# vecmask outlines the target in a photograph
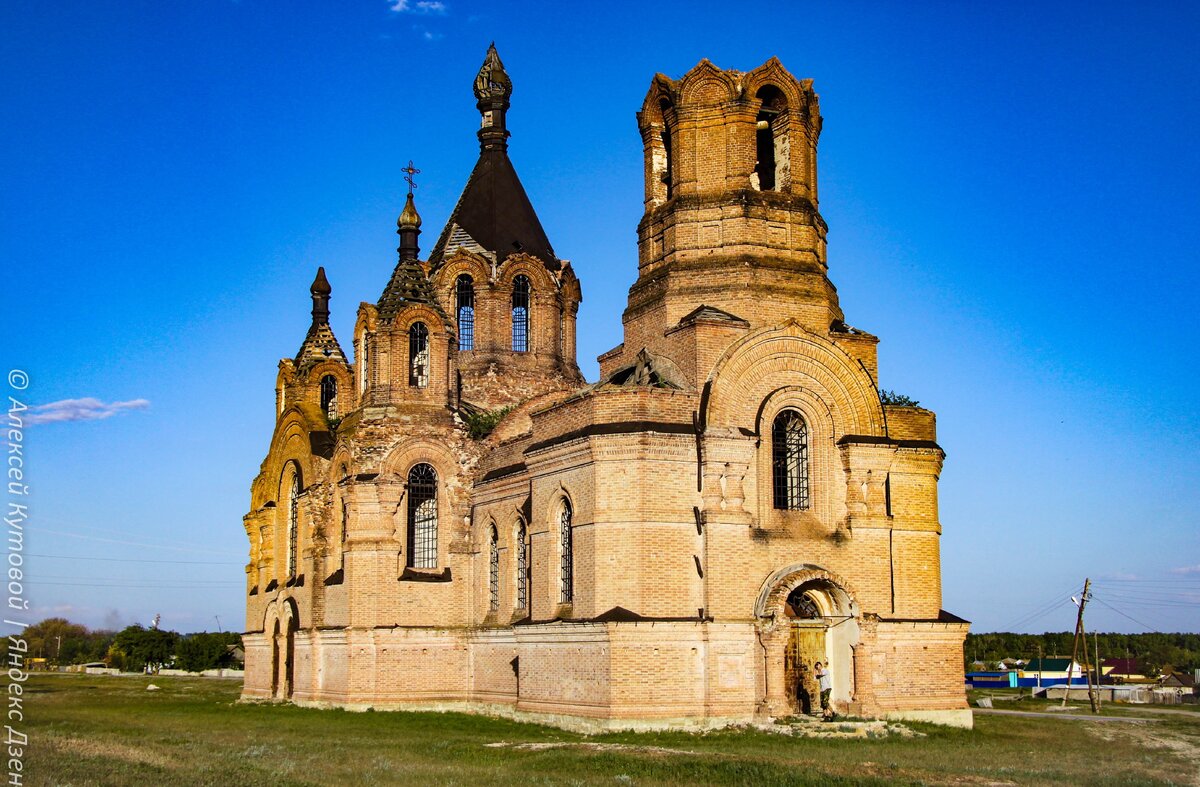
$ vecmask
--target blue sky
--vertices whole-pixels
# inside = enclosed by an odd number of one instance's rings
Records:
[[[240,521],[272,428],[275,364],[298,349],[309,321],[307,288],[319,263],[333,284],[333,327],[347,347],[358,301],[377,299],[394,264],[394,222],[405,192],[400,167],[415,159],[428,250],[477,157],[472,78],[493,39],[514,81],[510,152],[558,255],[573,260],[584,286],[578,355],[586,376],[596,379],[595,356],[621,341],[620,313],[636,271],[635,227],[642,210],[642,153],[634,116],[655,71],[678,77],[705,56],[722,68],[752,69],[774,54],[799,78],[814,78],[825,120],[820,152],[821,211],[829,224],[829,267],[849,323],[880,335],[880,382],[936,410],[947,461],[940,483],[945,607],[983,630],[1068,630],[1074,622],[1070,596],[1089,574],[1098,583],[1088,627],[1101,630],[1200,630],[1199,425],[1196,378],[1200,100],[1196,49],[1200,20],[1195,4],[897,3],[607,3],[245,2],[7,3],[0,7],[4,188],[0,194],[0,258],[4,264],[4,366],[30,372],[29,404],[96,399],[52,410],[65,420],[32,426],[26,440],[35,509],[27,540],[35,618],[57,613],[94,626],[147,622],[158,612],[169,629],[242,628],[246,542]]]

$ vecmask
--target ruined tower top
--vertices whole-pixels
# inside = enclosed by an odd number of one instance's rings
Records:
[[[489,46],[484,62],[474,81],[474,94],[477,99],[477,105],[482,115],[481,127],[478,133],[482,152],[493,150],[506,150],[508,134],[505,123],[505,115],[510,105],[509,100],[512,93],[512,83],[499,56],[494,43]]]

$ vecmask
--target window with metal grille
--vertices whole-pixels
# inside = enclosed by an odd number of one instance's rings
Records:
[[[517,275],[513,281],[512,304],[512,351],[517,352],[528,352],[529,326],[530,282],[525,275]]]
[[[364,332],[361,338],[359,359],[357,359],[358,363],[359,388],[360,394],[365,392],[367,386],[369,363],[368,355],[369,341],[368,334]]]
[[[560,574],[561,588],[560,603],[571,603],[573,599],[573,543],[572,510],[570,502],[564,498],[560,512],[560,532],[561,554]]]
[[[320,382],[320,404],[328,419],[334,419],[338,417],[338,386],[336,378],[331,375],[325,375]]]
[[[428,330],[424,323],[416,322],[409,328],[410,352],[410,376],[409,383],[411,387],[426,388],[429,382],[429,361]]]
[[[289,578],[295,576],[297,564],[298,518],[298,497],[300,490],[300,483],[298,474],[293,471],[289,492],[288,507],[286,558],[286,573]]]
[[[435,470],[428,464],[422,463],[414,466],[409,472],[407,488],[408,500],[408,538],[409,546],[407,566],[415,568],[436,568],[438,564],[438,545],[437,540],[438,522],[437,499],[437,479]]]
[[[458,350],[463,351],[472,351],[474,346],[475,310],[473,279],[468,274],[461,274],[456,281],[456,305],[458,336]]]
[[[773,422],[772,433],[774,507],[778,509],[795,510],[807,509],[809,505],[808,432],[806,422],[797,411],[788,409],[779,413]]]
[[[516,586],[517,592],[516,603],[517,609],[528,609],[528,553],[527,532],[526,525],[522,522],[518,524],[516,535]]]
[[[499,609],[499,563],[498,534],[496,529],[494,525],[490,528],[489,551],[489,609],[494,612]]]

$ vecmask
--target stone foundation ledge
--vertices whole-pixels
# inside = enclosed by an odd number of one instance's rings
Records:
[[[592,717],[579,715],[518,710],[507,704],[464,701],[418,702],[341,702],[293,700],[292,704],[302,707],[325,709],[340,709],[350,712],[387,711],[414,712],[452,712],[476,714],[553,727],[588,735],[612,732],[705,731],[748,725],[752,720],[747,717],[706,717],[624,718]],[[263,702],[254,697],[245,702]]]
[[[973,715],[970,708],[957,708],[953,709],[927,710],[903,710],[889,711],[883,714],[885,719],[901,721],[918,721],[965,729],[973,729]]]
[[[915,731],[901,724],[884,720],[840,719],[825,721],[815,717],[809,718],[780,718],[771,723],[755,723],[747,726],[751,729],[764,732],[798,737],[828,739],[878,739],[888,737],[925,737],[923,733]]]

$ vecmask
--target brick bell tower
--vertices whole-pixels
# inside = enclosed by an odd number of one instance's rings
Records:
[[[639,269],[624,315],[627,348],[657,345],[662,334],[702,305],[743,319],[752,329],[793,319],[809,330],[823,334],[843,321],[835,288],[827,277],[826,225],[818,210],[816,150],[822,122],[811,80],[797,80],[774,57],[752,72],[721,70],[705,59],[678,81],[657,74],[637,118],[644,145],[645,213],[638,227]]]

